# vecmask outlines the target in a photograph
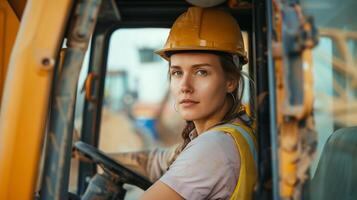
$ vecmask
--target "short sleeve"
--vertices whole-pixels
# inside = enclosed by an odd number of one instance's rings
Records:
[[[235,146],[234,140],[230,136],[220,132],[214,131],[216,132],[208,132],[191,141],[172,164],[169,169],[159,180],[164,183],[180,194],[183,198],[196,200],[203,199],[229,199],[235,187],[238,178],[239,170],[239,154]]]

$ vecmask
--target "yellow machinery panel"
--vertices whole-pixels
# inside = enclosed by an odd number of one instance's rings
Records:
[[[25,200],[34,199],[35,189],[36,184],[43,139],[48,111],[48,106],[54,66],[64,37],[64,33],[68,19],[72,4],[71,0],[52,1],[44,0],[31,0],[27,2],[15,43],[12,50],[8,66],[0,113],[0,175],[1,179],[0,184],[0,199],[8,200],[17,199]],[[6,5],[4,1],[1,0],[1,5]]]
[[[27,0],[7,0],[11,6],[14,12],[18,18],[19,19],[21,19]]]
[[[7,66],[9,62],[10,54],[15,40],[19,25],[19,20],[16,15],[12,8],[6,0],[0,0],[0,104],[1,102],[2,96],[5,79],[7,70]]]

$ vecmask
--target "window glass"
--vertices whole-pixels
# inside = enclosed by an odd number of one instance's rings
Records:
[[[181,127],[183,123],[177,115],[173,108],[173,103],[168,95],[168,63],[153,52],[162,47],[170,29],[153,28],[143,28],[139,29],[119,29],[111,35],[108,57],[107,72],[106,76],[102,114],[100,141],[99,148],[107,152],[130,151],[134,151],[151,148],[157,145],[169,145],[176,142],[180,138],[177,126]],[[162,118],[164,114],[170,116],[170,121],[168,125]],[[166,132],[159,132],[158,126],[163,126]],[[168,140],[165,138],[168,134],[172,138]]]
[[[318,138],[317,157],[311,168],[311,180],[305,196],[306,199],[357,199],[357,194],[353,189],[357,183],[357,175],[354,170],[357,166],[357,97],[356,93],[357,89],[357,56],[356,52],[357,32],[357,22],[354,20],[357,7],[357,1],[351,0],[342,1],[332,0],[302,0],[302,5],[306,14],[313,16],[317,25],[320,37],[318,46],[313,51],[314,73],[314,91],[315,95],[314,112],[315,125],[318,133]]]

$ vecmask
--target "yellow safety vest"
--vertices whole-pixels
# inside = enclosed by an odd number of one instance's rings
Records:
[[[213,128],[215,130],[222,131],[232,136],[239,151],[240,157],[240,169],[238,181],[233,193],[230,199],[233,200],[251,200],[253,195],[254,188],[257,180],[257,144],[256,139],[253,133],[252,129],[244,125],[237,123],[227,124]]]

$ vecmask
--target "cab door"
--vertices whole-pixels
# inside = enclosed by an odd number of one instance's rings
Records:
[[[15,13],[10,12],[10,4],[16,8],[17,3],[24,3],[24,1],[14,2],[1,1],[1,7],[5,6],[5,11],[1,10],[0,14],[1,28],[5,28],[0,34],[8,34],[9,38],[5,41],[1,38],[6,43],[4,51],[5,58],[1,57],[2,61],[1,66],[1,89],[3,89],[2,96],[0,120],[0,158],[1,162],[0,169],[0,175],[2,180],[0,184],[0,199],[33,199],[36,185],[40,156],[48,111],[48,104],[54,66],[57,60],[57,56],[63,40],[66,23],[71,9],[72,1],[61,1],[51,2],[38,0],[36,1],[29,1],[22,16],[22,20],[17,35],[16,34],[16,27],[18,22],[14,18]],[[16,35],[16,41],[12,48],[10,60],[8,56],[11,48],[11,44]],[[5,60],[8,64],[5,83],[4,81],[5,65]],[[3,23],[5,19],[7,23]],[[13,24],[9,24],[12,20]]]

